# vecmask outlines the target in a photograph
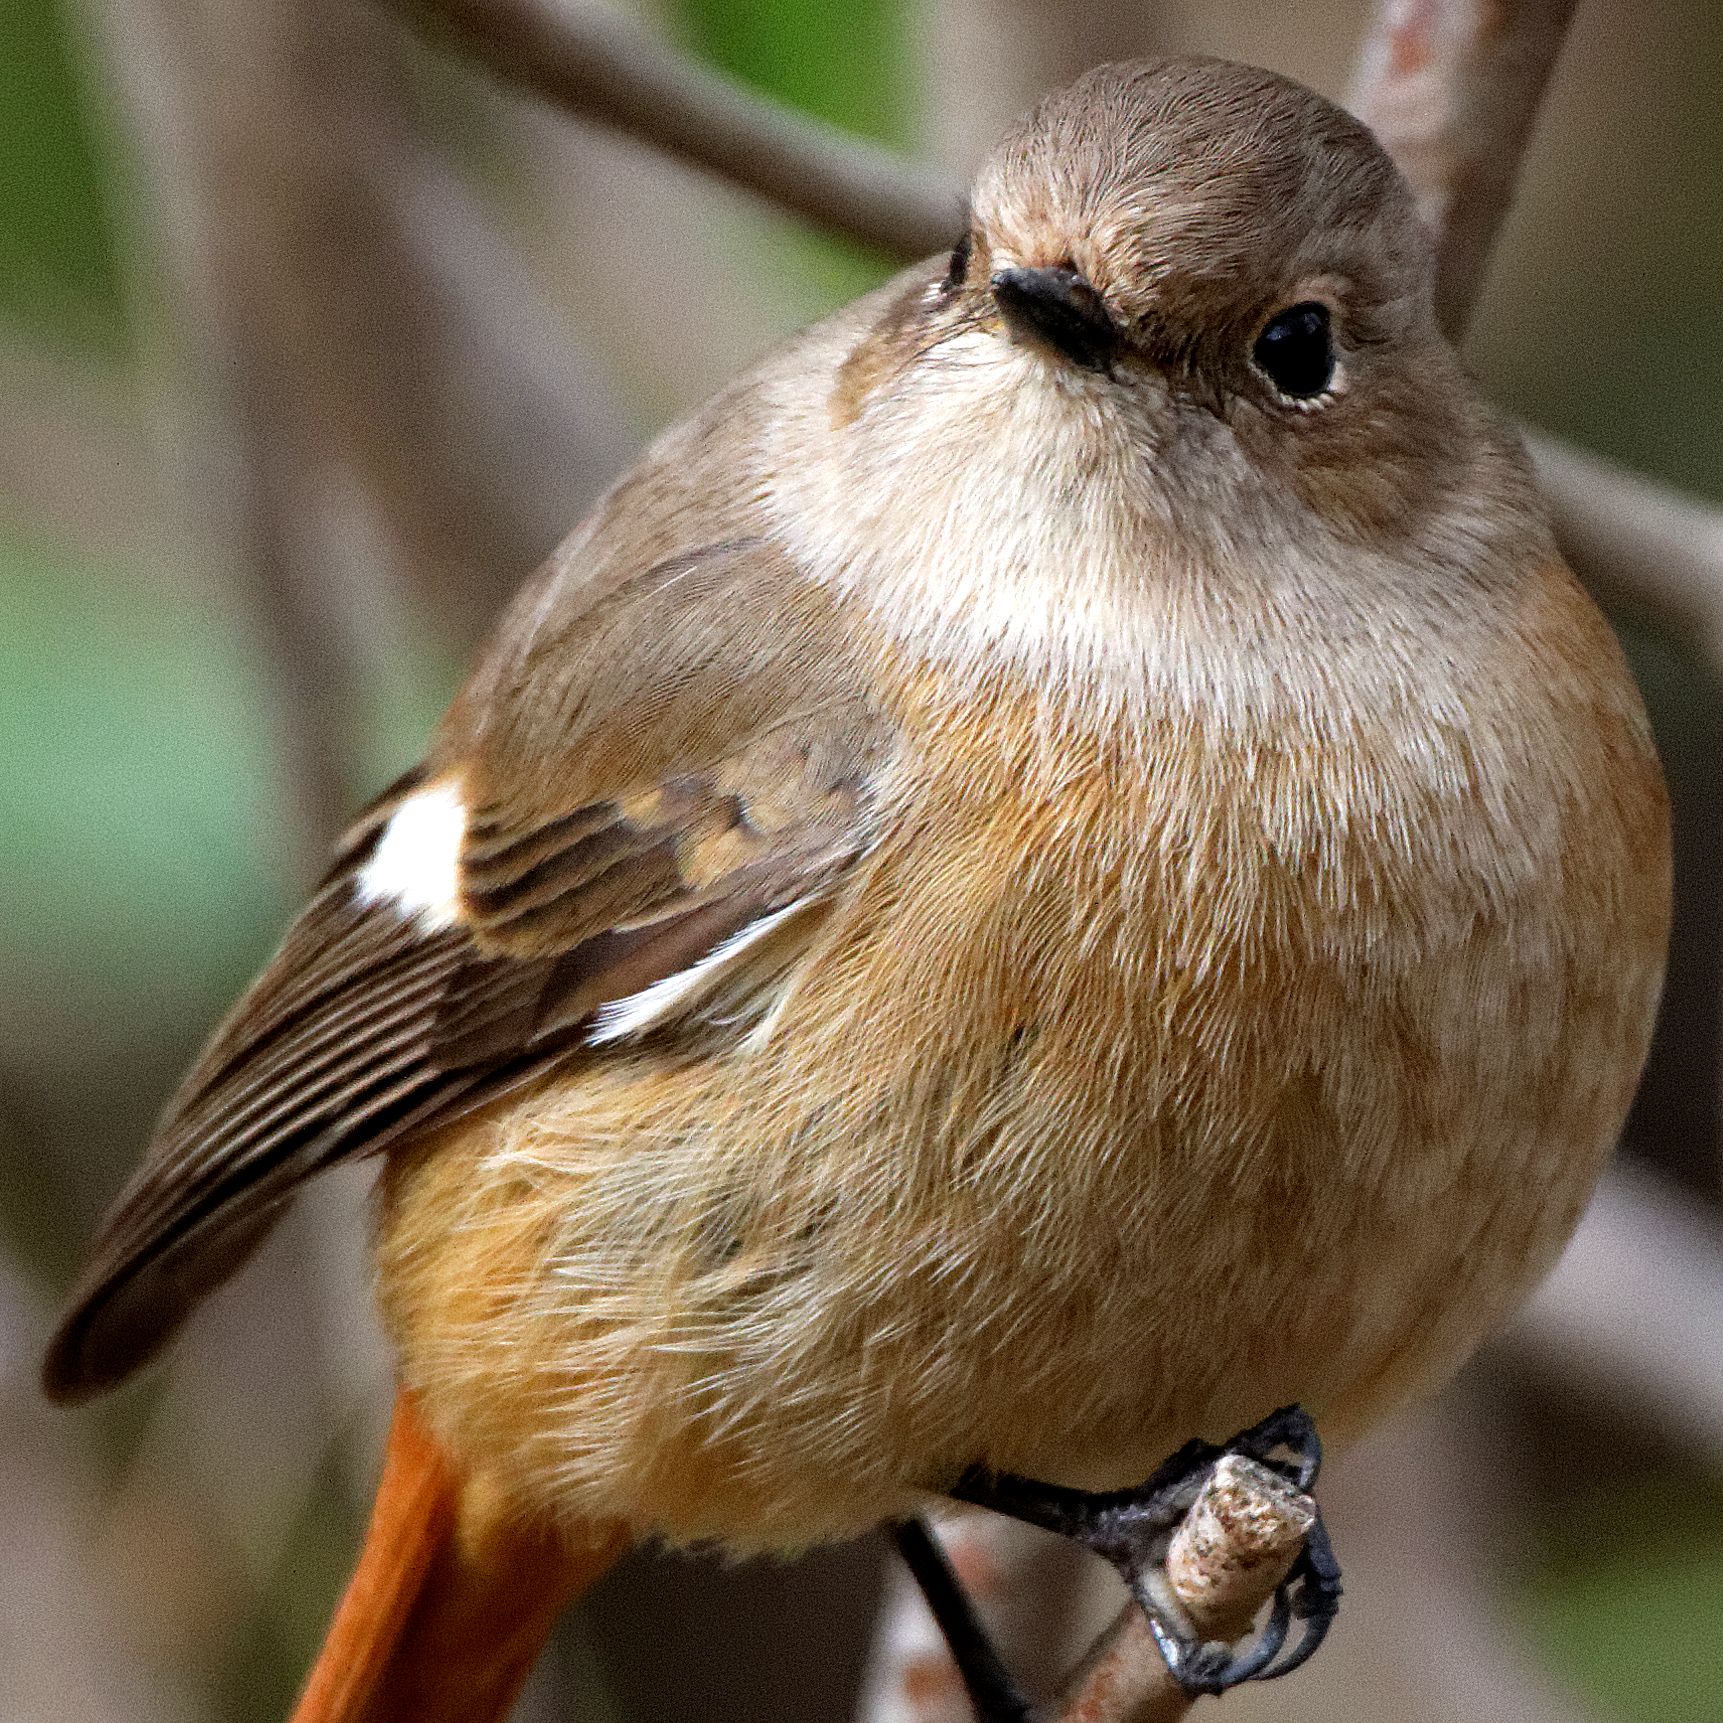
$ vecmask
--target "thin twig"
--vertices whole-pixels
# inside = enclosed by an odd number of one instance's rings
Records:
[[[1380,0],[1348,97],[1348,105],[1375,130],[1411,184],[1422,212],[1438,239],[1437,314],[1444,330],[1456,341],[1463,334],[1482,284],[1489,254],[1509,205],[1535,118],[1577,0]]]
[[[833,128],[789,112],[657,43],[626,21],[575,0],[394,0],[397,9],[433,34],[447,37],[495,73],[557,102],[579,118],[617,130],[715,174],[832,230],[906,260],[923,256],[950,244],[960,224],[961,197],[943,175]]]
[[[1315,1503],[1280,1476],[1252,1460],[1229,1454],[1218,1462],[1173,1538],[1166,1560],[1167,1581],[1201,1638],[1230,1642],[1243,1636],[1289,1571],[1315,1521]],[[1073,1675],[1058,1714],[1061,1723],[1174,1723],[1188,1713],[1195,1700],[1171,1677],[1140,1607],[1128,1602]]]
[[[1293,1563],[1316,1516],[1310,1498],[1257,1462],[1228,1454],[1219,1461],[1172,1539],[1165,1563],[1168,1582],[1201,1637],[1229,1641],[1243,1637]],[[1011,1660],[1018,1675],[1046,1675],[1072,1609],[1084,1558],[1073,1559],[1072,1547],[990,1516],[966,1516],[946,1526],[941,1540],[972,1601],[1011,1650]],[[1129,1600],[1065,1680],[1055,1714],[1060,1723],[1169,1723],[1185,1716],[1193,1700],[1170,1675],[1139,1605]],[[878,1631],[872,1675],[859,1714],[874,1723],[961,1723],[972,1715],[961,1682],[920,1598],[900,1585]],[[1039,1669],[1026,1669],[1023,1623],[1005,1619],[1028,1596],[1043,1614]]]
[[[713,173],[832,230],[908,259],[937,250],[956,227],[961,196],[944,175],[812,120],[794,115],[652,41],[643,31],[577,0],[393,0],[398,9],[431,32],[447,35],[498,75],[556,101],[581,119],[608,126]],[[1412,183],[1426,217],[1441,238],[1437,309],[1450,334],[1462,333],[1505,211],[1525,146],[1576,0],[1383,0],[1354,81],[1350,104],[1377,130]]]

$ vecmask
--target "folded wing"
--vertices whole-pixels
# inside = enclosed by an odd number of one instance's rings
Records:
[[[339,1159],[375,1152],[455,1118],[562,1062],[601,1058],[620,1041],[723,1021],[734,1034],[769,998],[846,877],[870,848],[882,819],[879,779],[893,752],[892,730],[870,703],[853,639],[834,603],[759,541],[738,539],[561,596],[553,586],[512,622],[451,713],[426,762],[360,816],[318,892],[171,1101],[141,1168],[107,1220],[45,1363],[46,1386],[58,1398],[78,1398],[118,1381],[162,1346],[200,1298],[235,1272],[303,1181]]]

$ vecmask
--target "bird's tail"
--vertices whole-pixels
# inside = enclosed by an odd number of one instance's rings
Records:
[[[502,1501],[456,1479],[405,1391],[397,1398],[382,1475],[361,1555],[290,1723],[502,1723],[564,1605],[597,1580],[622,1551],[626,1540],[617,1530],[594,1528],[587,1546],[510,1518]]]

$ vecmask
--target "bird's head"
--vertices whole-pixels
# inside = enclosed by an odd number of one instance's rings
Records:
[[[1270,72],[1213,60],[1176,59],[1103,66],[1042,101],[988,158],[972,187],[970,221],[945,264],[908,277],[841,369],[833,412],[883,459],[902,457],[896,494],[959,484],[954,463],[974,458],[1021,481],[1022,509],[1046,511],[1050,496],[1134,505],[1188,538],[1208,534],[1219,548],[1328,536],[1354,543],[1401,543],[1453,496],[1476,494],[1476,446],[1499,439],[1432,315],[1433,248],[1402,177],[1366,127],[1315,93]]]
[[[1173,60],[1102,67],[1043,101],[986,162],[972,191],[972,222],[952,255],[932,316],[978,320],[1047,357],[1129,387],[1158,386],[1176,403],[1244,425],[1255,415],[1274,423],[1321,414],[1349,398],[1363,406],[1403,386],[1409,358],[1437,341],[1431,313],[1431,246],[1400,175],[1365,127],[1314,93],[1271,73],[1218,61]]]

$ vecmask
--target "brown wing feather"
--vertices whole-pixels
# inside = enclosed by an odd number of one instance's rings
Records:
[[[114,1383],[161,1347],[197,1301],[240,1266],[300,1183],[337,1159],[379,1150],[474,1107],[581,1050],[596,1010],[684,970],[760,916],[827,891],[867,848],[875,820],[870,787],[888,745],[832,611],[760,546],[730,544],[647,571],[556,623],[554,658],[531,635],[515,646],[512,673],[489,664],[490,704],[479,723],[460,703],[432,757],[359,816],[324,883],[265,971],[216,1034],[168,1108],[144,1164],[107,1220],[45,1364],[48,1391],[72,1399]],[[468,805],[458,920],[436,927],[362,894],[356,883],[396,808],[423,785],[457,782]],[[724,643],[738,616],[759,615],[766,602],[782,619],[752,656]],[[630,690],[657,718],[648,734],[624,709]],[[538,725],[519,709],[538,701]]]

